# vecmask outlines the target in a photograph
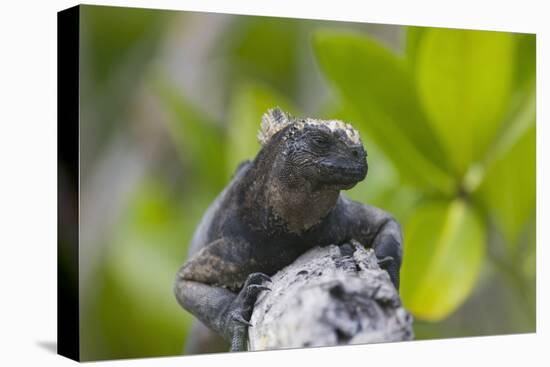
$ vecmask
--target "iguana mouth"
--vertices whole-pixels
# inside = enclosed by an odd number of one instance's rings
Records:
[[[365,179],[368,171],[368,166],[366,161],[360,163],[358,162],[351,162],[348,160],[328,160],[319,163],[319,169],[321,176],[320,180],[324,183],[337,186],[343,189],[349,189],[359,182]]]

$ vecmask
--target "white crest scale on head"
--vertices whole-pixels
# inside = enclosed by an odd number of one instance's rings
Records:
[[[295,119],[289,114],[283,111],[278,107],[270,109],[262,116],[261,127],[257,137],[262,146],[266,144],[275,134],[292,124],[298,129],[302,129],[307,126],[325,126],[331,131],[342,130],[350,141],[355,144],[361,144],[359,133],[349,124],[339,120],[323,120],[310,118],[300,119]]]

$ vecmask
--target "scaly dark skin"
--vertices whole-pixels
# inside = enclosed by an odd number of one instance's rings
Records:
[[[387,270],[395,287],[399,289],[399,274],[402,257],[402,236],[399,224],[387,213],[377,208],[352,201],[340,194],[341,190],[350,189],[366,177],[368,169],[366,152],[361,141],[353,138],[343,130],[319,123],[308,123],[303,119],[296,119],[277,109],[272,109],[264,117],[273,126],[280,127],[264,144],[254,161],[241,164],[232,180],[206,212],[194,235],[188,260],[178,272],[175,287],[175,294],[181,306],[201,320],[193,328],[197,340],[189,342],[188,352],[193,353],[224,350],[214,346],[218,334],[228,343],[232,351],[246,350],[247,330],[255,301],[260,292],[269,290],[270,277],[312,247],[346,243],[352,239],[373,248],[383,267]]]

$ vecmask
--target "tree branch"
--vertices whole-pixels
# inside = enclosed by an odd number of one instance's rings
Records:
[[[380,268],[373,250],[365,248],[353,240],[352,243],[339,246],[317,247],[309,251],[272,277],[271,292],[263,292],[258,298],[251,320],[253,327],[249,327],[249,350],[293,348],[387,342],[413,339],[412,317],[401,305],[399,295],[386,272]]]

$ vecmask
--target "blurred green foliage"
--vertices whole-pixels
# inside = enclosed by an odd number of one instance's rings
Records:
[[[223,92],[221,114],[208,110],[213,103],[197,103],[199,92],[184,88],[162,61],[175,35],[201,41],[201,33],[192,33],[194,17],[207,24],[220,21],[220,15],[87,6],[83,7],[83,76],[82,123],[89,130],[81,144],[93,153],[83,157],[84,176],[94,183],[94,167],[103,167],[100,162],[119,159],[107,147],[118,144],[117,132],[123,132],[139,152],[157,152],[141,162],[145,171],[126,191],[126,199],[110,197],[113,202],[122,201],[114,219],[94,240],[100,256],[89,282],[82,287],[82,358],[99,359],[157,356],[182,353],[192,317],[177,304],[172,292],[173,279],[186,254],[192,233],[210,202],[223,189],[240,161],[253,158],[260,148],[256,136],[264,111],[277,105],[296,114],[350,121],[360,132],[369,154],[369,177],[347,193],[353,199],[375,205],[392,213],[404,225],[405,253],[402,274],[402,299],[416,317],[415,332],[417,339],[534,331],[535,225],[535,39],[534,35],[412,27],[401,27],[404,44],[392,37],[397,27],[257,17],[231,16],[211,45],[202,66],[208,75],[220,76],[214,88]],[[148,125],[136,122],[144,106],[140,96],[145,89],[158,110]],[[123,165],[109,175],[114,182],[128,176]],[[102,197],[111,195],[109,183],[100,190]],[[176,62],[184,64],[190,55],[184,52]]]
[[[281,19],[268,17],[242,17],[233,19],[232,25],[224,39],[212,52],[213,56],[218,56],[227,61],[227,69],[224,74],[228,87],[240,83],[243,79],[254,80],[268,84],[288,96],[295,97],[298,90],[300,56],[299,52],[301,31],[304,28],[300,21],[287,19],[282,27]]]
[[[84,344],[83,354],[85,359],[107,359],[116,357],[144,357],[156,355],[169,355],[181,350],[185,339],[184,330],[190,325],[191,317],[181,312],[179,306],[171,298],[174,275],[173,269],[180,265],[179,257],[184,255],[181,250],[181,241],[192,228],[185,226],[191,221],[186,217],[190,213],[174,206],[171,201],[167,187],[157,182],[143,182],[134,194],[134,198],[128,205],[112,235],[108,256],[100,266],[98,272],[100,276],[94,280],[101,285],[94,300],[91,313],[84,318],[89,321],[82,330],[84,340],[93,339],[91,345]]]

